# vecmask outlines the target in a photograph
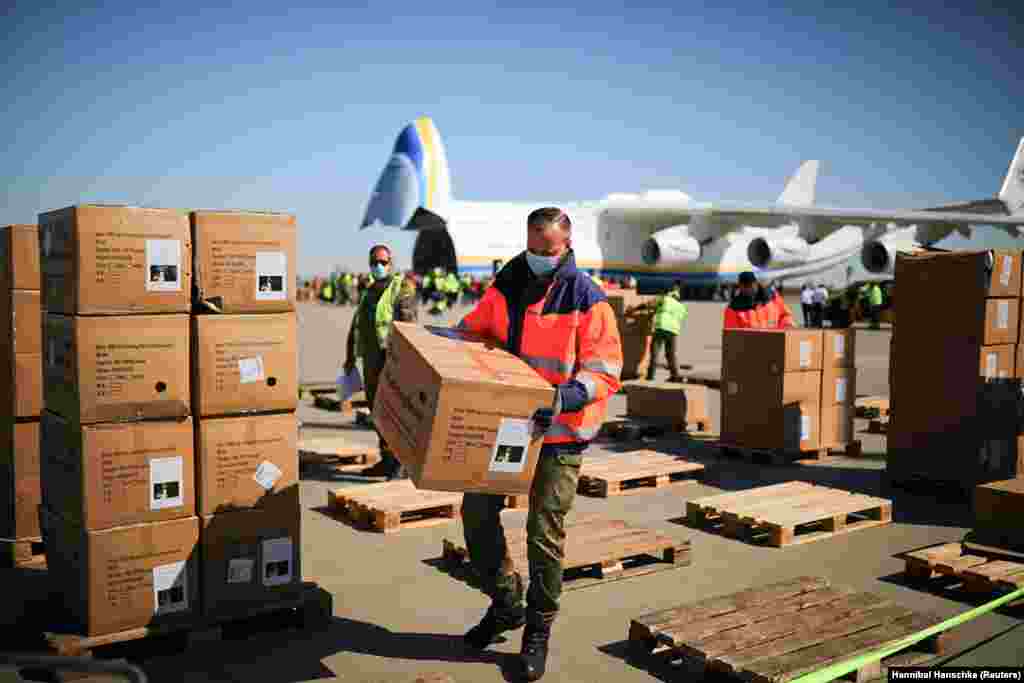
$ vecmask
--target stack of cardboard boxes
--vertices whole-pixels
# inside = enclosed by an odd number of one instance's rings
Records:
[[[0,409],[0,550],[3,554],[0,565],[27,562],[37,556],[40,533],[37,509],[40,502],[39,457],[39,417],[42,407],[40,281],[36,225],[15,225],[3,228],[0,234],[0,317],[3,328],[0,332],[0,346],[5,378]]]
[[[197,211],[190,215],[195,259],[195,313],[192,317],[192,412],[196,421],[196,455],[198,487],[198,512],[201,518],[202,588],[204,614],[210,617],[229,616],[275,600],[294,598],[301,584],[301,553],[296,410],[298,402],[297,324],[295,312],[296,223],[293,216],[273,213]]]
[[[751,449],[781,450],[795,452],[839,448],[851,440],[854,408],[855,380],[853,333],[848,330],[794,329],[782,330],[731,329],[724,331],[721,398],[722,442]]]
[[[1018,445],[1020,429],[1020,379],[1024,374],[1024,359],[1019,352],[1020,301],[1022,286],[1020,252],[999,251],[900,255],[895,266],[899,292],[899,333],[893,335],[890,359],[890,401],[892,416],[888,430],[887,474],[895,484],[919,480],[951,483],[968,494],[979,483],[1012,478],[1023,472]]]
[[[50,572],[77,626],[90,635],[191,618],[199,609],[198,558],[199,524],[195,507],[192,423],[189,414],[189,352],[190,241],[187,215],[179,211],[101,206],[78,206],[39,215],[39,247],[45,314],[43,377],[45,410],[41,422],[42,523]]]
[[[638,295],[634,290],[621,290],[608,293],[608,301],[615,315],[621,339],[623,355],[623,368],[620,379],[629,380],[644,376],[647,371],[650,360],[650,351],[654,310],[649,305],[654,297]]]
[[[291,593],[300,583],[296,433],[297,365],[294,314],[190,316],[193,296],[201,297],[201,310],[290,309],[295,237],[294,218],[258,214],[191,214],[174,210],[83,205],[40,215],[39,249],[46,314],[44,341],[45,410],[41,422],[42,522],[50,569],[79,630],[94,635],[240,610]]]

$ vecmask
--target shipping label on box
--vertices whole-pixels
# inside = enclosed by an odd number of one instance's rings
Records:
[[[119,526],[195,516],[194,455],[193,429],[191,418],[173,421],[149,421],[79,426],[47,411],[42,417],[41,426],[44,496],[47,506],[65,519],[90,531],[100,530]]]
[[[192,283],[191,272],[191,241],[187,214],[177,210],[111,206],[81,205],[39,215],[43,305],[48,312],[72,315],[88,314],[189,313]]]
[[[200,301],[209,303],[218,311],[224,313],[264,313],[293,311],[295,299],[297,231],[295,217],[287,214],[236,211],[201,211],[190,214],[195,250],[197,295]]]
[[[233,417],[198,420],[196,441],[198,445],[197,462],[200,515],[204,516],[265,505],[290,488],[298,485],[298,422],[294,413],[287,414]]]
[[[46,321],[45,359],[43,371],[45,382],[44,396],[47,409],[70,420],[88,424],[115,420],[186,417],[189,413],[189,319],[186,315],[77,317],[48,314]]]
[[[194,358],[192,379],[195,390],[193,412],[204,417],[278,410],[285,411],[295,410],[298,403],[297,321],[294,313],[254,315],[207,315],[193,317]]]

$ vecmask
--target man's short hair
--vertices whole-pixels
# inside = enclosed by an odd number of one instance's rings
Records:
[[[375,252],[382,249],[388,253],[389,260],[392,256],[391,249],[387,245],[381,244],[377,244],[370,248],[368,255],[368,259],[372,259]]]
[[[568,216],[562,209],[555,207],[545,207],[534,210],[530,213],[527,219],[527,225],[552,224],[558,224],[567,232],[571,231],[571,222]]]
[[[749,271],[745,271],[739,274],[739,285],[753,285],[757,283],[756,277],[753,272]]]

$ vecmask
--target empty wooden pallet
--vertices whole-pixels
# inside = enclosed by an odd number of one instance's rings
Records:
[[[45,564],[45,549],[41,538],[37,538],[9,539],[0,539],[0,568],[9,568]]]
[[[753,462],[765,462],[773,464],[807,464],[822,460],[830,456],[841,455],[848,457],[859,457],[862,452],[862,443],[858,440],[853,440],[849,442],[805,451],[764,448],[756,448],[720,441],[717,445],[722,455],[726,457],[740,458]]]
[[[644,439],[656,439],[674,434],[703,434],[705,429],[711,424],[707,419],[691,423],[675,422],[650,418],[627,418],[607,421],[602,425],[599,436],[621,442],[636,441]],[[696,427],[696,431],[688,429],[690,425]]]
[[[839,490],[800,481],[794,481],[775,485],[699,498],[686,503],[686,514],[689,525],[706,528],[710,525],[719,528],[724,535],[751,541],[762,541],[772,546],[779,547],[814,541],[853,531],[891,523],[892,503],[888,500]]]
[[[567,523],[564,569],[564,590],[577,589],[612,580],[628,578],[689,565],[691,561],[689,540],[682,541],[662,535],[652,530],[631,525],[619,520],[601,518],[595,515],[586,517]],[[478,585],[465,548],[457,542],[445,539],[442,546],[442,564],[449,573],[474,585]],[[528,571],[526,533],[524,528],[506,529],[509,556],[516,570],[526,577]]]
[[[912,582],[925,582],[936,576],[955,578],[960,581],[963,589],[967,592],[977,594],[1007,593],[1024,587],[1024,563],[998,559],[966,549],[961,542],[936,545],[902,554],[905,561],[905,577]],[[1023,604],[1023,600],[1013,604]]]
[[[890,415],[890,401],[888,396],[864,396],[855,399],[855,413],[857,418],[869,419],[882,417]]]
[[[648,450],[641,450],[596,460],[584,460],[579,477],[578,493],[591,496],[605,497],[649,491],[676,483],[698,482],[705,468],[703,464],[691,462],[679,457]]]
[[[749,683],[782,683],[835,663],[880,649],[942,620],[937,616],[914,612],[877,595],[830,584],[827,580],[815,577],[799,578],[652,613],[631,621],[628,634],[631,653],[635,658],[685,659],[708,672],[723,673]],[[858,682],[884,676],[888,666],[921,665],[942,652],[947,634],[936,635],[886,660],[866,665],[856,672]]]
[[[349,440],[338,437],[313,437],[299,440],[298,447],[300,467],[307,467],[316,465],[327,466],[341,472],[354,472],[372,465],[381,459],[379,448],[373,446],[354,444]]]
[[[386,533],[394,533],[404,529],[432,526],[453,521],[459,514],[462,497],[461,493],[418,490],[409,479],[349,487],[328,492],[328,507],[337,514],[347,519],[358,528]]]

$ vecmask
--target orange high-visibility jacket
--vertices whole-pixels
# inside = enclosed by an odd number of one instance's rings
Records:
[[[754,297],[738,294],[724,310],[724,329],[764,328],[763,312],[760,306],[756,304]]]
[[[780,293],[776,290],[772,299],[766,306],[774,307],[775,327],[782,329],[795,327],[792,314],[786,305]]]
[[[519,357],[558,389],[556,403],[562,410],[544,439],[545,444],[585,444],[596,437],[605,419],[608,401],[619,389],[623,361],[621,342],[615,317],[603,291],[585,273],[578,271],[571,249],[551,277],[540,279],[533,275],[523,253],[504,266],[475,308],[459,323],[458,327],[498,339],[508,351]]]

